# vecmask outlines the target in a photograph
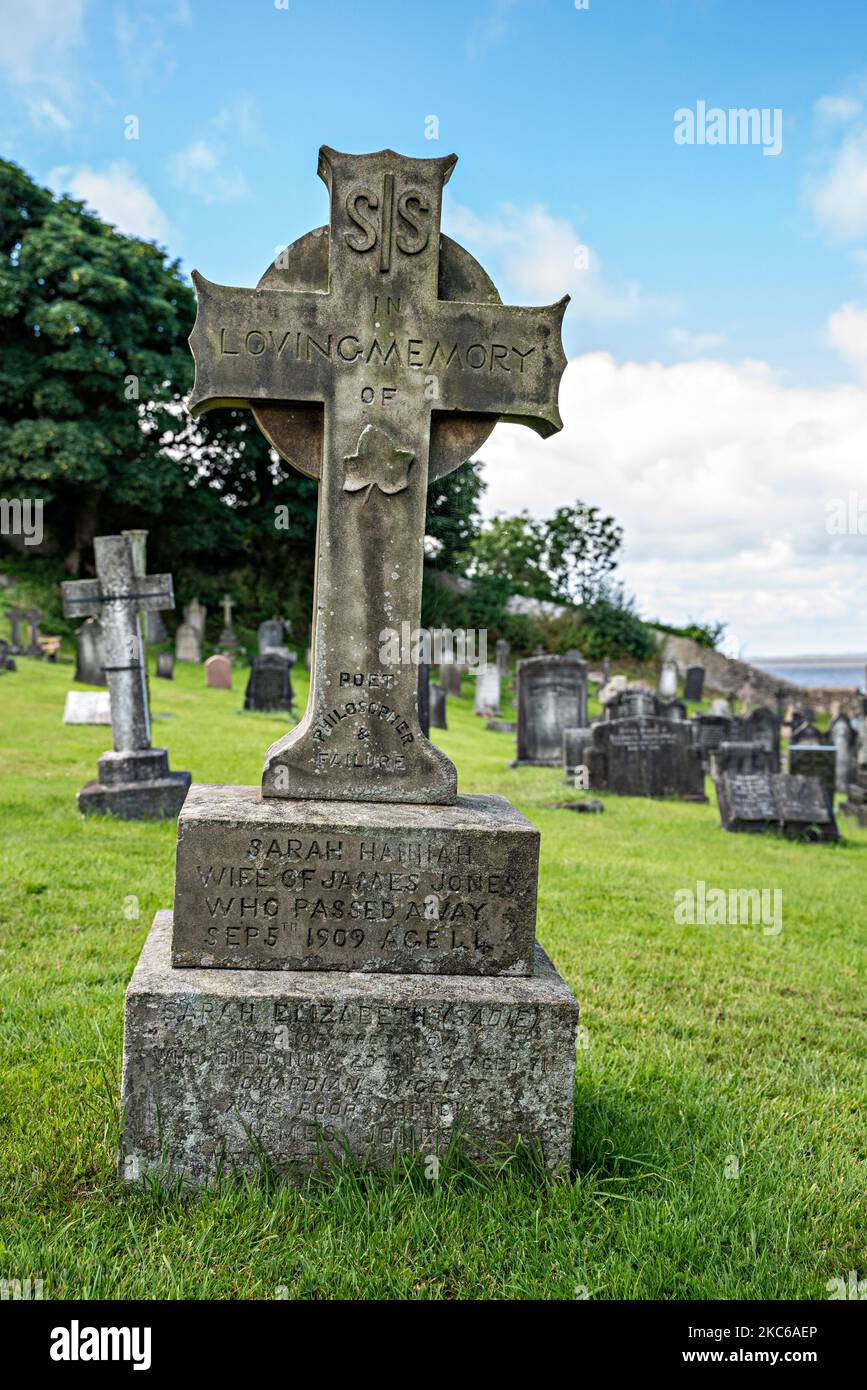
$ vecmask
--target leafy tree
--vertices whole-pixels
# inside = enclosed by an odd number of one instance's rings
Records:
[[[579,501],[572,507],[560,507],[545,525],[545,567],[550,579],[552,596],[562,602],[590,603],[602,592],[607,577],[616,565],[616,557],[622,543],[623,531],[612,518],[603,514],[596,508]]]

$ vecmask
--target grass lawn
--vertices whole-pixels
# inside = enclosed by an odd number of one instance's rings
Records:
[[[2,1116],[0,1120],[0,1277],[44,1279],[45,1298],[578,1298],[825,1299],[827,1280],[867,1271],[864,1244],[864,947],[867,912],[867,831],[842,818],[842,846],[801,845],[721,832],[713,799],[705,806],[604,797],[605,814],[585,817],[551,806],[572,796],[556,770],[509,769],[513,739],[486,731],[467,698],[449,704],[450,729],[434,735],[457,764],[462,791],[495,791],[510,797],[542,831],[538,936],[581,1002],[583,1030],[577,1060],[573,1181],[552,1182],[520,1156],[492,1174],[457,1162],[432,1183],[410,1165],[379,1176],[344,1173],[332,1184],[219,1186],[199,1194],[127,1192],[114,1177],[124,992],[155,910],[172,904],[175,826],[80,818],[73,798],[109,742],[104,729],[63,727],[61,713],[74,668],[22,659],[17,674],[0,677]],[[192,770],[195,781],[257,783],[265,747],[285,729],[279,718],[241,714],[244,672],[232,692],[206,691],[202,667],[178,667],[174,683],[151,679],[155,743],[168,745],[172,768]],[[783,930],[767,936],[761,926],[682,926],[674,921],[674,893],[703,880],[709,887],[782,889]],[[296,681],[302,709],[307,681]]]

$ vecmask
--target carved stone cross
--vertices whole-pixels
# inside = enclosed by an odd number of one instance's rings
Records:
[[[172,578],[170,574],[138,575],[135,568],[132,542],[128,536],[95,537],[94,546],[97,580],[65,581],[62,585],[64,615],[72,618],[99,617],[101,625],[101,647],[110,700],[113,746],[117,752],[151,748],[149,712],[139,613],[174,608]]]
[[[200,307],[190,343],[197,368],[190,412],[226,405],[250,405],[261,429],[284,459],[320,482],[310,700],[303,720],[265,754],[263,795],[449,804],[456,796],[456,769],[418,728],[416,665],[391,663],[383,653],[390,633],[419,625],[427,485],[474,454],[499,418],[525,423],[545,437],[561,428],[556,395],[565,363],[560,328],[568,296],[550,307],[504,307],[490,279],[468,253],[440,233],[442,192],[456,158],[410,159],[388,150],[356,157],[322,147],[318,169],[331,194],[330,226],[310,233],[281,254],[254,290],[220,286],[193,272]]]

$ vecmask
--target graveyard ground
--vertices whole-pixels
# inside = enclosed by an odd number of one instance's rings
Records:
[[[842,818],[842,846],[807,846],[721,832],[715,807],[605,798],[605,814],[584,817],[551,805],[572,795],[556,770],[509,769],[513,739],[485,731],[468,698],[450,704],[450,729],[434,735],[456,762],[463,791],[498,791],[510,797],[543,831],[538,936],[581,1002],[586,1045],[578,1053],[573,1181],[550,1182],[521,1154],[493,1173],[447,1163],[435,1182],[408,1165],[383,1176],[352,1173],[299,1190],[266,1181],[234,1188],[229,1181],[199,1195],[126,1191],[114,1177],[124,992],[155,909],[172,904],[175,826],[80,819],[73,799],[107,744],[105,729],[63,727],[62,710],[73,667],[20,660],[17,674],[0,678],[0,735],[2,1120],[0,1124],[0,1275],[44,1279],[45,1297],[138,1298],[827,1298],[826,1282],[867,1266],[863,1247],[864,1139],[864,931],[867,894],[867,833]],[[238,714],[243,690],[205,691],[202,668],[179,667],[173,684],[151,679],[155,742],[168,744],[172,765],[208,782],[256,782],[265,746],[285,728],[279,718]],[[750,926],[681,926],[674,922],[673,894],[702,880],[709,886],[782,889],[784,930],[776,937]]]

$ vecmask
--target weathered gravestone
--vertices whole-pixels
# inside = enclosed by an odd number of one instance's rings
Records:
[[[757,742],[749,741],[727,742],[723,741],[710,755],[711,774],[715,780],[726,773],[748,774],[778,771],[778,765],[775,760],[772,751]]]
[[[610,720],[651,716],[655,716],[657,712],[657,700],[652,691],[636,689],[623,689],[614,693],[605,703],[605,717]]]
[[[282,649],[283,647],[286,624],[283,619],[277,618],[264,620],[259,626],[257,635],[258,641],[258,651],[260,656],[277,649]]]
[[[177,627],[175,642],[175,660],[197,664],[201,663],[203,626],[201,616],[203,610],[196,599],[184,609],[184,621]]]
[[[448,696],[459,698],[461,693],[461,681],[463,668],[455,662],[443,662],[440,667],[440,683]]]
[[[751,711],[749,715],[741,721],[741,736],[744,740],[756,743],[770,754],[772,762],[771,771],[779,772],[781,768],[781,722],[774,712],[762,705]]]
[[[0,638],[0,672],[4,673],[9,672],[13,672],[17,669],[15,661],[11,653],[11,644]]]
[[[231,689],[232,684],[231,673],[232,669],[230,660],[224,654],[214,654],[204,662],[204,666],[207,687],[214,689]]]
[[[494,717],[500,714],[500,672],[498,666],[494,664],[489,664],[480,667],[477,672],[474,705],[474,711],[476,715]]]
[[[705,772],[709,771],[711,755],[722,742],[741,742],[742,725],[740,720],[729,714],[699,714],[692,717],[688,726],[692,731],[696,746],[699,750]]]
[[[676,699],[678,688],[678,675],[676,663],[670,661],[662,662],[657,689],[657,693],[660,700],[669,701]]]
[[[497,667],[502,678],[506,677],[508,673],[510,649],[509,643],[504,639],[499,639],[496,643],[495,651]]]
[[[66,697],[63,720],[64,724],[77,725],[111,725],[110,697],[107,691],[89,691],[85,692],[69,691]]]
[[[420,661],[418,665],[418,675],[417,698],[419,723],[423,736],[428,737],[430,729],[430,689],[429,668],[426,662]]]
[[[830,803],[833,807],[836,778],[836,748],[829,744],[812,744],[800,743],[791,745],[789,751],[789,774],[817,778],[826,789]]]
[[[561,743],[563,768],[568,773],[574,772],[577,767],[584,765],[585,757],[585,750],[592,744],[593,734],[590,726],[581,728],[568,728],[563,730]]]
[[[685,677],[683,699],[688,703],[698,703],[703,697],[705,674],[705,668],[697,663],[687,666]]]
[[[808,720],[801,720],[796,723],[793,719],[792,732],[790,738],[790,746],[802,743],[815,744],[824,742],[824,736],[815,724]]]
[[[123,819],[176,817],[192,780],[189,772],[170,772],[167,750],[151,747],[150,722],[139,613],[150,608],[158,611],[174,606],[171,575],[140,576],[135,573],[131,543],[126,536],[108,536],[94,539],[97,579],[63,582],[62,589],[65,616],[75,618],[99,614],[102,630],[102,651],[111,709],[113,750],[99,757],[99,779],[88,783],[77,795],[81,812],[100,814],[110,812]]]
[[[839,840],[839,833],[825,788],[817,778],[774,773],[743,775],[724,773],[715,784],[722,827],[727,831],[753,833],[775,831],[786,838],[810,841]]]
[[[687,720],[687,708],[683,701],[676,699],[666,701],[656,698],[654,702],[654,713],[656,717],[674,720]]]
[[[246,711],[291,713],[293,705],[293,690],[291,680],[291,663],[281,650],[271,649],[264,654],[253,658],[245,692],[244,707]]]
[[[13,655],[18,655],[22,653],[20,630],[20,625],[26,619],[26,614],[24,610],[17,606],[13,606],[8,609],[7,615],[10,623],[11,635],[10,650]]]
[[[561,762],[563,728],[586,727],[586,668],[584,663],[557,656],[545,655],[519,661],[517,668],[518,711],[517,764],[559,766]]]
[[[539,836],[501,796],[456,796],[456,771],[418,727],[416,666],[380,662],[380,632],[418,628],[427,484],[474,454],[498,416],[531,422],[545,435],[559,427],[555,393],[564,363],[559,328],[563,305],[527,310],[506,308],[475,261],[439,232],[441,193],[454,159],[408,160],[389,151],[352,157],[323,148],[319,167],[331,190],[331,226],[295,243],[252,292],[213,285],[196,275],[200,309],[191,341],[197,365],[192,409],[229,402],[251,405],[274,448],[320,482],[311,696],[304,721],[266,753],[262,787],[195,787],[179,829],[174,919],[159,913],[126,998],[122,1172],[132,1180],[161,1165],[199,1181],[223,1163],[254,1173],[264,1157],[278,1172],[305,1169],[319,1157],[356,1155],[386,1165],[401,1151],[443,1151],[454,1138],[484,1161],[522,1137],[539,1145],[551,1170],[569,1169],[577,1003],[533,942]]]
[[[431,683],[429,690],[430,709],[429,726],[433,728],[447,729],[447,694],[441,685]]]
[[[238,644],[238,640],[232,625],[232,617],[234,605],[231,595],[225,594],[222,600],[224,625],[220,634],[219,643],[221,647],[235,648]]]
[[[835,790],[840,793],[847,793],[849,785],[855,778],[857,765],[856,757],[857,739],[855,728],[845,714],[838,714],[830,723],[828,733],[831,743],[835,750]]]
[[[143,577],[147,571],[147,545],[148,531],[141,529],[123,531],[121,534],[129,538],[132,546],[135,573]],[[168,635],[160,613],[156,610],[145,610],[143,617],[145,643],[158,643],[167,640]]]
[[[499,733],[517,734],[517,721],[512,721],[493,719],[488,719],[485,724],[486,730]]]
[[[169,652],[159,652],[156,658],[156,676],[163,679],[173,680],[173,674],[175,658],[173,654]]]
[[[43,616],[37,607],[33,606],[26,611],[25,616],[29,626],[29,642],[26,652],[27,656],[40,658],[44,655],[40,642],[39,622]]]
[[[101,646],[101,630],[99,616],[94,616],[86,619],[76,631],[75,635],[76,647],[76,666],[74,679],[80,683],[105,686],[106,680],[103,665]]]
[[[590,785],[593,790],[608,790],[619,795],[706,801],[702,760],[687,722],[645,716],[636,718],[601,721],[592,726],[592,744],[584,749],[584,761],[588,769]]]
[[[867,697],[862,697],[862,706],[861,715],[858,723],[855,756],[855,771],[847,789],[847,799],[840,807],[846,815],[857,819],[860,825],[867,826]]]

